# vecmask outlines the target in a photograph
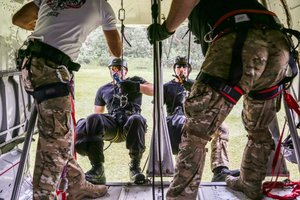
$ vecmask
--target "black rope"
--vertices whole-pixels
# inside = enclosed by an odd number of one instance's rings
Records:
[[[190,63],[190,56],[191,42],[191,31],[188,29],[185,33],[181,39],[183,40],[186,35],[189,34],[188,43],[188,60],[187,58],[189,65]]]
[[[189,36],[188,49],[188,62],[190,65],[190,56],[191,42],[191,31],[189,31]]]

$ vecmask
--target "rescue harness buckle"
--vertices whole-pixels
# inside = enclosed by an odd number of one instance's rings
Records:
[[[213,88],[215,90],[221,94],[224,98],[230,102],[235,105],[243,94],[244,94],[244,91],[240,88],[237,86],[231,87],[233,86],[228,85],[224,79],[214,76],[212,76],[206,73],[200,72],[202,73],[199,73],[196,79],[197,80],[201,81],[202,83],[207,84]]]

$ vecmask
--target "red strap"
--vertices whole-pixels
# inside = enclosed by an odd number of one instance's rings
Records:
[[[66,200],[67,189],[68,185],[66,184],[68,184],[67,177],[68,169],[67,171],[68,162],[67,162],[63,169],[62,174],[61,174],[59,182],[57,186],[56,193],[56,199],[59,200]],[[65,180],[66,178],[66,182],[62,182],[62,180]],[[63,187],[63,189],[60,189],[61,185]],[[64,184],[62,185],[60,184]]]
[[[75,133],[76,129],[76,124],[77,126],[76,122],[75,113],[75,109],[74,98],[73,100],[72,96],[70,96],[71,106],[71,113],[73,125],[74,130],[72,131],[74,131],[73,134],[73,140],[75,145],[76,139],[76,131]],[[77,157],[75,148],[73,149],[74,153],[73,151],[74,155],[74,159],[77,160]]]
[[[300,109],[299,105],[293,97],[288,93],[284,90],[284,98],[286,102],[288,107],[296,112],[299,116],[300,118]]]
[[[240,14],[250,13],[261,14],[265,14],[273,16],[276,16],[276,14],[272,12],[263,10],[259,10],[245,9],[241,9],[239,10],[235,10],[228,13],[227,13],[217,20],[215,24],[214,23],[213,28],[217,27],[219,25],[223,22],[228,18],[235,15]]]
[[[278,175],[277,173],[276,179],[275,181],[265,182],[263,184],[263,192],[266,196],[274,199],[283,200],[292,200],[297,198],[300,194],[300,181],[298,182],[294,182],[287,179],[287,181],[277,182]],[[288,93],[284,90],[284,99],[286,102],[288,107],[293,110],[300,116],[300,108],[298,104],[294,98]],[[272,165],[272,175],[274,175],[275,168],[277,163],[280,151],[282,139],[286,123],[287,122],[285,122],[282,133],[281,134],[275,153],[274,158]],[[275,188],[284,188],[286,187],[293,188],[291,192],[291,193],[282,196],[269,193]]]
[[[61,190],[57,190],[56,193],[57,199],[60,200],[66,200],[66,192],[65,192]]]
[[[263,192],[266,196],[274,199],[283,200],[292,200],[297,198],[300,194],[300,182],[293,182],[288,180],[287,182],[266,182],[263,185]],[[273,194],[268,191],[267,194],[265,189],[272,183],[274,187],[272,189],[276,188],[280,188],[282,189],[286,187],[288,188],[293,187],[291,193],[287,194],[282,196]],[[277,184],[274,184],[275,183]]]

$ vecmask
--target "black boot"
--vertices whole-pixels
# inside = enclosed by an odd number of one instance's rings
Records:
[[[130,180],[134,182],[136,184],[144,184],[146,181],[145,176],[146,175],[142,174],[140,166],[141,154],[134,154],[136,155],[131,154],[130,156],[131,158],[131,162],[129,164],[129,172]]]
[[[214,176],[213,177],[211,182],[224,182],[227,175],[230,175],[236,177],[240,175],[240,171],[238,170],[229,170],[228,167],[224,166],[220,166],[216,168],[213,171]]]
[[[103,163],[101,163],[97,165],[92,165],[92,168],[88,171],[85,173],[85,179],[90,182],[94,184],[104,184],[106,183],[106,179],[104,169]]]
[[[91,163],[92,167],[90,170],[85,173],[85,176],[86,180],[94,184],[104,184],[106,183],[106,179],[104,169],[103,162],[104,164],[103,146],[103,142],[92,142],[88,144],[88,157]]]

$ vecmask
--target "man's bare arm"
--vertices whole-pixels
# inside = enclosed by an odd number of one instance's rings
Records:
[[[27,30],[34,30],[36,21],[38,16],[39,7],[37,6],[32,2],[25,4],[22,8],[15,13],[12,18],[12,23],[15,25]]]
[[[105,30],[103,31],[108,45],[109,49],[111,53],[114,57],[121,57],[122,51],[122,45],[119,32],[116,30]]]
[[[95,105],[94,108],[94,113],[100,114],[104,113],[105,109],[105,107],[103,106],[99,106]]]
[[[154,94],[153,84],[147,82],[143,84],[140,84],[140,92],[144,94],[149,96],[153,96]]]
[[[179,26],[183,23],[185,19],[187,19],[194,7],[198,4],[200,0],[173,0],[170,8],[168,16],[166,20],[166,27],[169,32],[174,32],[177,28]]]

